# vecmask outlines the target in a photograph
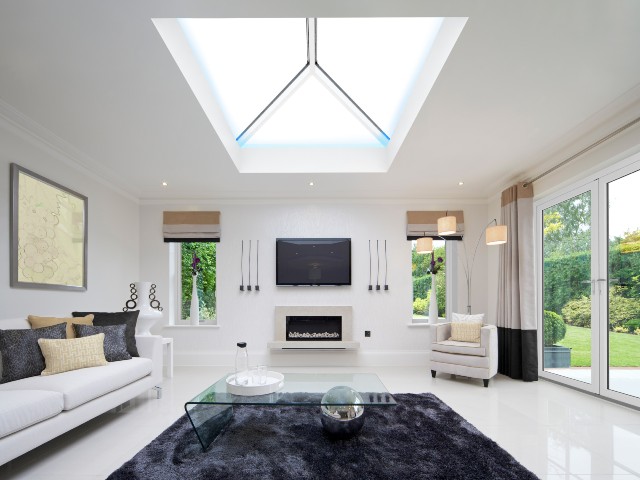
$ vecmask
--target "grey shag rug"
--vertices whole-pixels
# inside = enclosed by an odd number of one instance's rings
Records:
[[[288,479],[413,479],[463,479],[467,480],[496,479],[524,480],[537,478],[505,451],[432,394],[395,394],[398,405],[394,407],[365,407],[366,422],[359,435],[347,440],[333,440],[323,433],[319,407],[234,407],[234,417],[224,432],[203,452],[189,421],[184,415],[130,460],[109,476],[109,480],[156,479],[234,479],[247,480]]]

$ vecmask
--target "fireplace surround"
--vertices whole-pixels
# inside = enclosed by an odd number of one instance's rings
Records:
[[[294,350],[351,350],[359,348],[359,342],[353,342],[353,335],[352,306],[276,306],[274,317],[275,322],[274,341],[268,343],[269,349]]]

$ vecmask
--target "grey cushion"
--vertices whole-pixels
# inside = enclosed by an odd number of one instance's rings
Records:
[[[93,326],[106,326],[126,324],[125,335],[127,350],[132,357],[138,357],[139,355],[136,344],[135,335],[136,326],[139,310],[131,310],[133,311],[121,312],[72,312],[73,317],[82,317],[90,314],[94,314]]]
[[[126,325],[96,326],[77,324],[72,324],[77,337],[85,337],[101,333],[105,333],[104,342],[104,354],[107,361],[110,362],[124,360],[129,360],[133,357],[128,353],[125,337],[125,333]]]
[[[2,356],[2,376],[0,383],[5,383],[21,379],[40,375],[45,368],[45,361],[37,341],[41,338],[50,339],[66,339],[66,322],[44,328],[32,329],[0,330],[0,352]]]

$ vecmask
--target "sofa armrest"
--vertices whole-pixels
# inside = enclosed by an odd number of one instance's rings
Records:
[[[143,357],[151,359],[153,363],[152,371],[151,375],[154,380],[156,385],[162,384],[163,365],[162,337],[158,335],[135,335],[136,343],[140,357]]]
[[[451,336],[451,323],[440,323],[434,325],[432,337],[432,343],[436,343],[442,341],[448,340]]]

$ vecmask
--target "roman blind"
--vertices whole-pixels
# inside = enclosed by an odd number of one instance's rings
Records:
[[[416,240],[423,237],[431,237],[435,239],[456,240],[462,240],[464,233],[464,216],[463,211],[455,211],[449,210],[447,211],[407,211],[407,240]],[[438,235],[437,224],[437,219],[446,216],[456,216],[456,230],[455,234],[443,236]]]
[[[164,242],[220,242],[220,212],[216,211],[163,211],[163,232]]]

